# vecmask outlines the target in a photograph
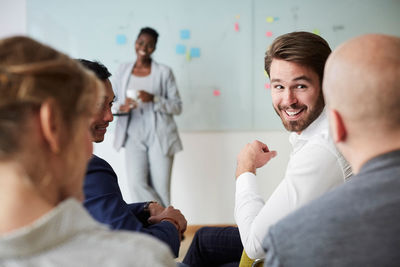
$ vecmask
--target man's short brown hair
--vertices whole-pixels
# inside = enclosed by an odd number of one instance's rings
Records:
[[[323,77],[325,63],[331,52],[331,50],[327,42],[319,36],[315,34],[307,32],[294,32],[282,35],[276,38],[266,53],[265,60],[265,69],[270,76],[270,67],[273,59],[279,59],[296,63],[312,69],[318,74],[321,86]]]

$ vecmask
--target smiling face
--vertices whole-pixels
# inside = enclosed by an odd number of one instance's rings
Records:
[[[321,113],[324,107],[324,102],[318,75],[311,69],[293,62],[277,59],[273,59],[270,69],[271,91],[273,106],[276,112],[280,117],[285,127],[288,131],[300,133],[310,125]]]
[[[156,41],[152,35],[145,33],[141,33],[138,37],[135,43],[135,50],[138,58],[146,59],[150,58],[151,54],[155,51],[156,45]]]
[[[91,125],[91,130],[93,141],[97,143],[104,141],[104,136],[107,130],[107,128],[110,122],[113,121],[113,116],[111,110],[112,105],[115,97],[112,88],[110,81],[108,79],[103,82],[105,87],[105,94],[101,104],[100,108],[95,116],[93,123]]]

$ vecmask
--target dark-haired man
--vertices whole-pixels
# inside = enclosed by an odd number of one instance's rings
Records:
[[[262,247],[262,241],[270,226],[294,210],[345,181],[352,174],[348,164],[337,150],[329,134],[328,123],[324,109],[324,102],[322,92],[322,81],[325,62],[331,51],[326,41],[317,35],[306,32],[294,32],[280,36],[274,40],[265,57],[265,69],[269,75],[271,82],[271,94],[274,109],[280,117],[285,128],[291,132],[290,139],[293,148],[284,178],[266,202],[258,192],[255,173],[257,168],[264,166],[270,159],[276,156],[276,151],[270,151],[267,145],[257,140],[245,146],[239,154],[237,159],[235,209],[235,219],[238,227],[216,228],[203,228],[197,233],[186,257],[184,263],[194,266],[217,266],[227,263],[237,266],[243,247],[251,259],[264,257],[264,251]]]
[[[178,256],[181,236],[186,228],[186,220],[179,210],[175,209],[171,206],[166,208],[155,202],[150,202],[127,204],[123,199],[118,183],[117,177],[113,169],[105,160],[94,155],[89,164],[84,183],[84,188],[85,198],[84,205],[94,218],[100,222],[108,225],[113,229],[121,229],[135,231],[145,233],[154,236],[169,245],[175,256]],[[103,103],[91,126],[93,141],[97,143],[102,142],[108,126],[113,119],[111,109],[114,99],[114,93],[109,78],[111,75],[105,66],[99,63],[81,59],[80,62],[87,68],[94,72],[99,79],[103,81],[106,90]]]

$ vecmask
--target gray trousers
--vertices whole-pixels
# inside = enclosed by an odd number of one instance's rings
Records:
[[[127,181],[129,192],[134,203],[135,202],[156,201],[166,207],[170,205],[170,193],[171,175],[174,156],[167,156],[162,153],[158,140],[153,136],[149,142],[143,142],[134,138],[128,138],[125,145],[125,155],[127,175]]]

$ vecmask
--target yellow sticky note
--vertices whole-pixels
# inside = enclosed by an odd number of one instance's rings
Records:
[[[312,33],[317,34],[315,35],[320,35],[320,30],[318,29],[313,29]]]
[[[191,60],[191,56],[189,51],[187,51],[186,54],[186,60],[189,61]]]
[[[270,16],[266,18],[266,20],[269,24],[270,23],[274,22],[274,17]]]
[[[236,19],[240,19],[240,15],[236,15],[235,17]]]
[[[265,77],[269,78],[269,76],[266,70],[264,70],[264,73]]]

